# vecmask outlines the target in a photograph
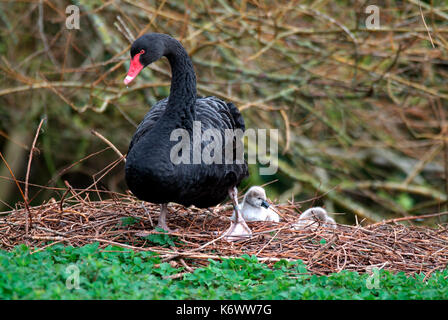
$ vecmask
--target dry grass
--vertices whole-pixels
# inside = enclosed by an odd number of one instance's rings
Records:
[[[88,192],[70,190],[72,197],[64,202],[52,200],[40,206],[29,208],[34,219],[27,235],[26,228],[26,209],[16,209],[0,220],[0,248],[8,250],[21,243],[26,243],[38,250],[59,243],[74,246],[79,246],[98,241],[101,247],[114,245],[136,250],[147,250],[159,253],[164,261],[177,260],[186,265],[188,271],[207,263],[207,260],[239,256],[243,254],[256,255],[260,261],[270,264],[281,259],[292,260],[302,259],[308,267],[309,271],[315,274],[325,274],[347,270],[362,272],[369,272],[373,267],[382,268],[396,272],[402,271],[408,274],[424,272],[428,275],[436,270],[443,270],[448,264],[448,229],[440,225],[437,229],[422,227],[406,226],[394,223],[382,223],[374,225],[360,226],[339,225],[337,230],[318,228],[315,232],[308,230],[297,231],[290,228],[290,223],[296,220],[299,214],[299,204],[280,205],[276,206],[284,218],[283,222],[278,223],[256,222],[248,223],[253,232],[253,238],[230,243],[222,239],[217,239],[222,232],[229,227],[232,210],[229,206],[218,206],[210,210],[184,207],[174,204],[170,206],[169,224],[172,229],[179,228],[172,234],[176,239],[176,247],[169,247],[157,245],[138,235],[145,230],[155,234],[153,226],[157,220],[159,209],[157,205],[146,203],[144,209],[141,202],[130,196],[111,194],[113,199],[100,201],[90,201]],[[123,225],[122,218],[134,216],[136,223],[130,225]]]

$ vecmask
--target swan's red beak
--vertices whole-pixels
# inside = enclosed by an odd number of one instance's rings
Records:
[[[124,84],[126,85],[130,83],[139,73],[143,68],[144,66],[140,63],[139,59],[142,52],[135,54],[135,55],[131,60],[130,67],[126,77],[124,80]]]

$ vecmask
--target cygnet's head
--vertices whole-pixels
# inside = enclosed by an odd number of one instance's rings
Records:
[[[334,229],[338,228],[333,218],[329,217],[327,211],[320,207],[312,207],[303,212],[300,216],[297,222],[293,224],[293,228],[297,230],[308,228],[315,231],[318,226],[322,226],[326,228],[330,228]]]
[[[270,204],[266,201],[266,195],[265,191],[262,187],[256,186],[254,186],[249,189],[245,195],[243,202],[248,204],[254,207],[260,207],[269,208]]]
[[[300,215],[299,220],[312,220],[317,221],[323,223],[329,218],[327,213],[326,210],[320,207],[313,207],[308,209]]]

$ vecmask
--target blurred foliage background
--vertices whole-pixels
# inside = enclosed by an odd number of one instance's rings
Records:
[[[447,198],[448,147],[446,142],[448,95],[448,6],[445,0],[435,1],[404,0],[400,1],[348,0],[286,1],[149,1],[138,0],[78,1],[37,0],[33,1],[1,1],[0,6],[0,151],[5,161],[0,161],[0,212],[22,205],[23,199],[10,172],[24,189],[30,152],[40,120],[45,118],[36,143],[29,172],[28,197],[31,205],[61,198],[67,187],[65,180],[74,188],[91,187],[125,193],[123,166],[116,153],[90,131],[95,130],[112,142],[121,152],[125,153],[134,130],[152,104],[169,94],[170,68],[165,59],[150,66],[128,87],[122,84],[129,65],[130,34],[135,37],[147,32],[168,33],[181,41],[191,56],[196,70],[199,95],[214,95],[235,103],[242,112],[248,128],[279,128],[279,170],[275,176],[259,176],[257,165],[251,167],[251,176],[243,186],[268,183],[267,192],[271,199],[278,202],[312,200],[303,204],[304,209],[313,205],[324,205],[331,212],[346,213],[336,217],[338,222],[353,223],[356,219],[368,222],[445,211]],[[380,29],[369,29],[366,21],[372,13],[365,13],[369,4],[379,7]],[[66,20],[72,13],[65,10],[70,5],[77,5],[80,14],[79,29],[67,29]],[[439,217],[419,222],[433,225],[444,219]]]

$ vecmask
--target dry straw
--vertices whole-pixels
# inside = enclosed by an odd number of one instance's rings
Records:
[[[168,247],[155,244],[142,237],[141,233],[147,231],[157,234],[152,227],[152,221],[157,221],[159,206],[146,203],[144,208],[141,202],[133,197],[111,193],[112,199],[100,201],[90,201],[86,190],[76,190],[69,188],[67,193],[71,193],[71,197],[63,201],[52,200],[45,204],[29,208],[33,216],[33,225],[26,236],[26,208],[14,210],[0,220],[0,248],[8,250],[21,243],[28,243],[36,252],[58,243],[74,246],[81,246],[89,243],[100,242],[100,248],[113,245],[137,251],[151,251],[159,253],[164,261],[171,261],[188,267],[187,271],[207,264],[209,259],[219,259],[240,256],[244,254],[256,255],[261,262],[272,264],[282,259],[289,260],[302,259],[311,273],[321,275],[344,270],[367,272],[376,266],[395,272],[403,271],[407,274],[422,273],[428,274],[445,268],[448,262],[448,232],[445,226],[434,228],[406,226],[393,221],[364,226],[338,225],[338,230],[319,228],[315,232],[308,230],[297,231],[290,228],[291,223],[297,219],[299,213],[297,204],[280,205],[275,208],[282,213],[284,219],[281,223],[248,222],[254,233],[253,238],[230,243],[218,237],[229,226],[232,209],[228,206],[220,206],[210,209],[185,208],[179,205],[171,204],[168,222],[171,228],[179,228],[172,235],[176,243],[176,247]],[[122,219],[127,217],[134,217],[136,222],[131,225],[125,225]]]

